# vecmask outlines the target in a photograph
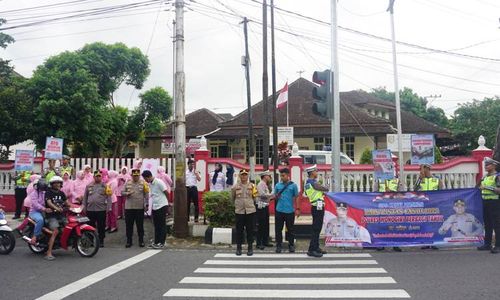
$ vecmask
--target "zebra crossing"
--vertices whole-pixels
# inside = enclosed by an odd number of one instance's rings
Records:
[[[236,256],[232,253],[217,253],[194,271],[193,276],[183,277],[178,286],[167,291],[163,296],[168,298],[197,299],[201,298],[222,299],[230,298],[237,299],[257,298],[264,299],[336,299],[340,298],[361,299],[387,299],[410,298],[409,294],[403,289],[398,289],[396,280],[388,275],[386,270],[378,265],[377,261],[368,253],[344,253],[326,254],[320,259],[308,257],[304,254],[275,254],[261,253],[250,256]]]

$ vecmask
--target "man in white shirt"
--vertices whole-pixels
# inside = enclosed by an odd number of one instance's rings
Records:
[[[157,178],[154,178],[150,170],[146,170],[142,172],[142,176],[146,182],[150,184],[150,193],[152,200],[152,211],[155,235],[153,244],[149,247],[156,249],[160,249],[164,248],[166,239],[166,217],[168,205],[168,192],[167,187],[163,181]]]
[[[190,207],[192,201],[195,209],[194,214],[194,221],[197,223],[199,220],[199,204],[198,195],[197,184],[201,179],[200,174],[194,168],[194,161],[189,159],[188,164],[188,170],[186,170],[186,177],[187,199],[187,211],[188,219],[189,221]]]

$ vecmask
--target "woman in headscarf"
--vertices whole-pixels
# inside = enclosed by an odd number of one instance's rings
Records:
[[[73,192],[73,196],[72,200],[74,204],[80,204],[83,199],[86,187],[88,183],[85,177],[85,172],[80,170],[76,174],[76,178],[73,185],[74,185]]]
[[[117,204],[118,181],[118,172],[112,170],[108,172],[108,179],[107,186],[111,189],[112,193],[111,197],[112,203],[112,207],[111,211],[108,211],[107,214],[106,225],[107,223],[106,230],[109,230],[110,233],[116,232],[118,230],[117,225],[117,211],[118,213]]]
[[[105,184],[107,184],[109,180],[108,172],[109,172],[107,168],[102,168],[101,167],[100,172],[102,176],[102,182]]]
[[[85,165],[83,169],[84,169],[83,174],[84,172],[84,179],[87,183],[88,184],[93,182],[93,176],[92,169],[90,165]]]
[[[167,188],[167,190],[170,194],[171,191],[172,183],[173,183],[171,177],[167,174],[165,169],[163,166],[159,166],[157,170],[158,175],[156,176],[164,182]]]
[[[220,163],[216,163],[215,166],[215,170],[210,173],[210,191],[224,191],[226,183],[226,177],[222,171],[223,171],[223,167]]]
[[[61,191],[65,194],[67,199],[70,203],[74,203],[74,199],[73,198],[75,194],[74,191],[74,181],[70,179],[71,174],[70,173],[69,171],[64,171],[62,175],[63,175],[63,183],[61,189]]]
[[[231,190],[231,189],[234,184],[234,169],[232,165],[231,164],[227,164],[226,167],[226,189]]]
[[[30,176],[30,183],[27,187],[27,196],[24,200],[23,206],[25,207],[26,215],[27,217],[29,214],[29,212],[31,208],[31,200],[30,195],[35,189],[34,190],[34,185],[41,177],[41,175],[35,174],[34,174]]]
[[[118,182],[117,191],[117,219],[120,219],[124,217],[124,210],[126,197],[121,195],[122,192],[124,188],[127,181],[131,179],[131,177],[128,171],[128,167],[124,166],[121,169],[120,173],[117,178]]]

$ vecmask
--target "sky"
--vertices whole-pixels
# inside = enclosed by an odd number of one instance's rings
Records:
[[[450,116],[460,104],[500,94],[500,2],[493,0],[396,0],[394,13],[396,33],[398,69],[400,88],[409,87],[421,96],[427,96],[430,105],[442,108]],[[11,60],[17,72],[27,77],[50,56],[66,51],[74,51],[89,43],[100,41],[106,43],[122,42],[131,47],[138,47],[149,56],[151,73],[141,91],[123,85],[115,94],[115,103],[131,109],[139,104],[138,94],[158,85],[172,92],[173,76],[172,22],[175,17],[173,1],[117,0],[94,0],[72,1],[0,0],[0,17],[9,21],[0,29],[17,40],[6,49],[0,49],[0,57]],[[244,53],[243,27],[240,23],[244,15],[250,19],[249,28],[252,104],[262,100],[262,75],[263,69],[262,40],[262,0],[187,0],[185,12],[185,45],[186,113],[202,108],[208,108],[218,113],[239,113],[246,108],[246,86],[241,57]],[[338,0],[339,68],[339,91],[366,90],[381,87],[394,90],[392,61],[390,15],[386,11],[389,0]],[[277,89],[301,76],[311,81],[313,71],[330,68],[330,26],[330,0],[275,0]],[[3,28],[78,14],[90,10],[135,3],[141,6],[90,16],[63,19],[10,29]],[[268,70],[271,77],[271,55],[269,30]]]

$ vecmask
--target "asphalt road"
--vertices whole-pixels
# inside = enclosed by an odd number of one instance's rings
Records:
[[[234,257],[231,252],[216,250],[147,250],[136,248],[102,248],[94,258],[82,258],[72,251],[56,250],[56,261],[48,262],[30,252],[20,241],[14,252],[7,256],[0,256],[1,277],[0,282],[0,299],[35,299],[43,296],[47,299],[60,299],[66,295],[73,299],[200,299],[199,293],[213,295],[212,299],[248,299],[264,294],[270,299],[285,295],[292,298],[302,299],[306,298],[329,299],[335,296],[339,299],[368,297],[372,299],[402,298],[421,299],[500,299],[500,288],[498,277],[500,270],[500,256],[473,250],[406,251],[401,253],[392,252],[354,251],[330,252],[336,255],[319,259],[307,258],[303,252],[293,256],[281,255],[277,257],[271,252],[256,251],[256,254],[267,254],[269,257]],[[255,274],[244,274],[245,269]]]

